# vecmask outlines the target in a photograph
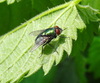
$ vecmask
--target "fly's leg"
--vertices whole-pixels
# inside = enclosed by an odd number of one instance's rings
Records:
[[[69,38],[71,37],[67,37],[63,35],[58,36],[61,38]]]
[[[63,38],[68,38],[70,37],[60,36],[58,37]]]
[[[39,57],[41,57],[43,53],[43,49],[45,45],[46,44],[42,45],[42,49],[41,54]]]
[[[48,45],[53,48],[54,48],[55,52],[59,55],[58,51],[53,47],[55,46],[52,46],[52,45],[48,43]]]
[[[43,49],[44,45],[42,45],[42,46],[41,57],[43,53]]]

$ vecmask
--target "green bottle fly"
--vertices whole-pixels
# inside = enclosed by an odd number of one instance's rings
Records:
[[[49,43],[52,39],[56,38],[57,36],[61,34],[62,30],[62,29],[57,26],[53,26],[55,27],[49,28],[44,30],[36,31],[34,32],[34,31],[30,33],[34,35],[35,33],[36,32],[38,32],[39,33],[36,38],[35,41],[35,45],[32,49],[31,51],[33,51],[38,48],[38,47],[42,45],[42,49],[43,47],[44,46]]]

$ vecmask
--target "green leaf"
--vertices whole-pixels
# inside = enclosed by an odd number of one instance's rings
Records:
[[[57,66],[53,66],[49,73],[45,76],[44,77],[42,69],[41,69],[37,72],[31,76],[23,80],[21,83],[33,83],[31,82],[38,83],[52,83],[54,78],[55,79],[56,79],[55,76],[56,76],[56,72],[55,71],[57,70]]]
[[[49,10],[35,17],[18,27],[12,31],[6,34],[0,38],[0,82],[2,83],[11,82],[15,82],[19,80],[23,77],[26,76],[26,77],[29,76],[34,73],[39,69],[42,67],[46,75],[48,73],[54,63],[58,64],[62,58],[63,52],[64,50],[70,55],[72,48],[72,39],[76,40],[77,38],[77,29],[81,29],[85,28],[85,25],[80,16],[75,5],[81,0],[75,0],[64,4]],[[51,42],[50,42],[54,47],[54,49],[51,49],[50,46],[46,45],[44,49],[43,48],[44,52],[42,55],[42,57],[40,57],[42,48],[40,47],[33,52],[30,52],[31,47],[35,44],[35,37],[32,37],[28,34],[31,32],[37,30],[45,29],[51,27],[56,26],[56,25],[62,28],[62,29],[66,29],[61,34],[69,38],[64,38],[62,39],[58,37]],[[58,52],[58,55],[56,51],[55,53],[55,48]]]
[[[38,11],[39,12],[41,12],[48,9],[49,8],[51,8],[53,6],[51,2],[49,1],[51,0],[32,0],[32,7]],[[41,4],[41,2],[42,2],[42,3]]]
[[[81,16],[85,23],[89,23],[89,21],[96,22],[100,21],[100,11],[92,8],[93,7],[87,6],[89,5],[84,6],[80,5],[77,5],[77,7]]]
[[[81,55],[81,52],[80,54],[78,53],[77,55],[73,57],[74,56],[66,57],[66,58],[63,62],[58,65],[57,68],[58,68],[55,74],[57,76],[54,76],[54,78],[53,82],[56,83],[54,82],[59,83],[59,82],[62,83],[86,83],[85,72],[85,61],[84,56]]]
[[[89,72],[93,72],[95,77],[96,78],[100,78],[100,70],[99,72],[100,68],[100,65],[99,67],[100,61],[100,55],[99,57],[100,51],[100,35],[99,37],[95,37],[93,41],[89,50],[89,52],[88,63],[90,64],[89,71]]]
[[[0,0],[0,3],[6,1],[7,1],[7,4],[11,4],[15,2],[15,1],[19,2],[21,0]]]
[[[77,76],[80,83],[87,83],[86,76],[85,78],[86,67],[85,69],[86,64],[86,60],[84,56],[83,57],[82,53],[78,52],[78,54],[76,51],[77,55],[75,57],[75,63],[76,67],[75,65],[76,68]],[[80,71],[80,72],[79,73],[79,71]]]
[[[1,35],[5,33],[9,30],[11,30],[9,26],[8,28],[9,24],[10,24],[9,21],[10,21],[9,14],[9,9],[6,4],[2,3],[1,5],[0,3],[0,28],[1,26],[0,35]],[[6,29],[3,27],[7,27]],[[3,15],[6,14],[5,16]]]
[[[88,5],[96,9],[99,9],[100,11],[100,0],[94,0],[96,1],[92,0],[82,0],[81,4],[84,5]]]
[[[56,0],[50,0],[53,5],[59,5],[69,1],[71,0],[58,0],[60,1]]]
[[[6,1],[4,0],[0,0],[0,3]]]

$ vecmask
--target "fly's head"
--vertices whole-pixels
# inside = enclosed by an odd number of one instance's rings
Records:
[[[62,30],[62,29],[57,26],[54,26],[55,30],[55,32],[57,36],[61,34]]]

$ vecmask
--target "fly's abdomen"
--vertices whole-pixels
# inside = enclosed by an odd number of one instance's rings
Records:
[[[41,37],[37,37],[35,41],[36,44],[39,44],[41,40],[42,41],[43,41],[43,37],[39,36]]]
[[[43,45],[49,43],[52,39],[49,37],[45,37],[47,36],[41,37],[41,36],[37,38],[35,42],[37,45]]]

